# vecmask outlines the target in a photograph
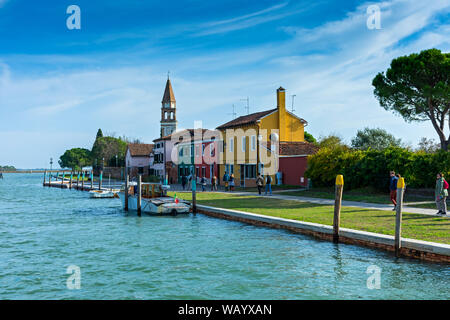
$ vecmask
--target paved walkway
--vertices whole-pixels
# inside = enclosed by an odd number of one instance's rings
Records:
[[[307,202],[328,205],[334,205],[334,199],[328,199],[296,196],[282,195],[277,193],[305,190],[303,189],[293,189],[291,190],[279,190],[273,191],[273,196],[264,196],[264,191],[262,197],[273,198],[283,200],[290,200],[302,202]],[[342,206],[353,207],[376,210],[392,211],[394,205],[390,204],[380,204],[352,201],[342,200]],[[411,207],[404,204],[403,209],[404,212],[437,216],[443,216],[441,215],[437,215],[437,209],[431,209]],[[235,191],[231,194],[246,196],[259,196],[258,192],[251,192]],[[171,191],[190,192],[189,190],[183,191],[181,185],[171,185]],[[425,201],[421,202],[412,202],[408,205],[427,203],[433,203],[430,201]],[[230,192],[225,192],[222,185],[221,187],[220,185],[218,193],[225,193],[230,194]],[[197,185],[197,192],[201,193],[201,186]],[[210,192],[210,186],[207,185],[206,192]],[[442,217],[449,217],[450,215],[448,214]]]

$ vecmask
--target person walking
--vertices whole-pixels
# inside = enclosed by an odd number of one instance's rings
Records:
[[[439,211],[436,213],[439,214],[446,215],[447,211],[447,207],[446,202],[448,195],[448,190],[449,186],[448,182],[444,179],[444,174],[442,173],[438,173],[437,175],[435,191],[435,196],[437,208]]]
[[[226,171],[223,177],[224,184],[225,188],[225,191],[228,191],[229,181],[228,182],[229,178],[228,174]]]
[[[269,190],[269,194],[272,195],[272,187],[271,189],[272,177],[270,175],[266,175],[266,182],[265,191],[265,196]]]
[[[217,177],[215,176],[213,176],[211,183],[211,191],[216,191],[218,190],[217,185]]]
[[[398,178],[395,173],[395,171],[390,171],[390,183],[389,187],[390,191],[390,199],[394,206],[393,211],[397,210],[396,209],[397,204],[396,200],[397,194],[397,186]]]
[[[182,188],[184,192],[187,182],[187,178],[184,174],[181,178]]]
[[[231,174],[230,179],[230,191],[234,191],[235,183],[234,174]]]
[[[259,173],[259,174],[256,180],[256,183],[259,195],[263,194],[262,193],[262,190],[264,182],[263,176]]]
[[[206,181],[205,177],[202,177],[200,181],[200,183],[202,187],[202,192],[205,192],[206,185]]]

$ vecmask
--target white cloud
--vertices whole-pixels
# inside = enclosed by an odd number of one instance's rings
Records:
[[[435,137],[434,129],[427,123],[409,124],[381,108],[374,97],[371,82],[376,73],[385,70],[393,58],[432,47],[450,51],[450,24],[433,26],[436,16],[448,11],[447,1],[435,1],[428,3],[401,0],[382,2],[382,30],[367,30],[365,5],[360,6],[340,20],[329,22],[311,29],[284,28],[293,34],[293,38],[278,46],[268,44],[219,52],[212,52],[155,59],[137,60],[133,54],[127,55],[130,67],[110,67],[83,71],[75,69],[54,73],[22,74],[0,61],[0,110],[10,110],[1,124],[9,128],[0,133],[0,149],[12,151],[0,158],[0,162],[15,164],[8,157],[15,153],[13,146],[2,139],[14,136],[12,124],[25,132],[19,134],[20,142],[30,138],[33,143],[40,144],[34,134],[41,132],[46,144],[55,148],[41,152],[41,157],[56,157],[66,149],[77,146],[88,147],[98,128],[150,142],[159,135],[160,102],[162,97],[167,69],[172,71],[171,76],[177,101],[177,117],[180,127],[192,127],[195,120],[202,120],[206,127],[212,128],[231,119],[231,105],[235,103],[239,115],[244,114],[244,102],[239,100],[249,95],[251,113],[275,107],[275,89],[281,85],[287,89],[289,106],[291,94],[296,94],[295,107],[296,113],[309,122],[308,131],[316,135],[338,132],[348,139],[365,126],[384,128],[402,138],[415,144],[421,136]],[[256,18],[265,18],[285,7],[277,7],[265,12],[259,12],[216,23],[211,30],[220,30],[236,23],[242,26]],[[102,56],[56,56],[55,65],[60,66],[76,61],[81,65],[101,60]],[[42,61],[51,66],[53,55],[43,56],[14,56],[17,60]],[[117,59],[122,53],[108,54],[108,60]]]

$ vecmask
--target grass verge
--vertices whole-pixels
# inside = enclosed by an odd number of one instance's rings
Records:
[[[289,219],[323,224],[326,225],[332,225],[333,215],[334,210],[333,206],[294,201],[265,198],[261,198],[256,196],[240,196],[231,194],[215,193],[197,193],[197,203],[201,205],[205,205],[227,209],[231,209]],[[419,214],[405,213],[403,215],[402,233],[403,237],[435,242],[450,244],[450,219],[446,218]],[[389,211],[373,210],[363,209],[352,207],[343,207],[341,213],[341,227],[384,234],[393,236],[395,231],[395,212]],[[190,193],[176,194],[179,198],[190,201],[192,197]],[[173,196],[173,192],[168,194]]]

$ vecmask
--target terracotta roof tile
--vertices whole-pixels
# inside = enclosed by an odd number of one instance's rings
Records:
[[[153,140],[155,142],[157,142],[165,140],[171,140],[173,136],[174,137],[181,137],[186,134],[187,131],[191,137],[194,137],[194,129],[184,129],[186,130],[181,130],[173,133],[169,135]],[[207,132],[211,135],[214,135],[214,133],[219,134],[219,132],[214,131],[216,130],[202,129],[202,138]]]
[[[176,102],[172,87],[170,80],[168,79],[166,83],[166,85],[162,101],[162,103],[172,102]]]
[[[319,149],[319,147],[311,143],[307,142],[280,142],[279,147],[280,151],[279,152],[280,155],[308,155],[315,154]]]
[[[153,149],[154,145],[155,144],[138,144],[132,143],[127,146],[130,151],[131,156],[134,157],[150,157],[150,155]]]
[[[239,117],[220,126],[216,128],[219,129],[224,129],[250,124],[256,123],[256,121],[273,112],[277,110],[277,108],[269,110],[255,113]]]

